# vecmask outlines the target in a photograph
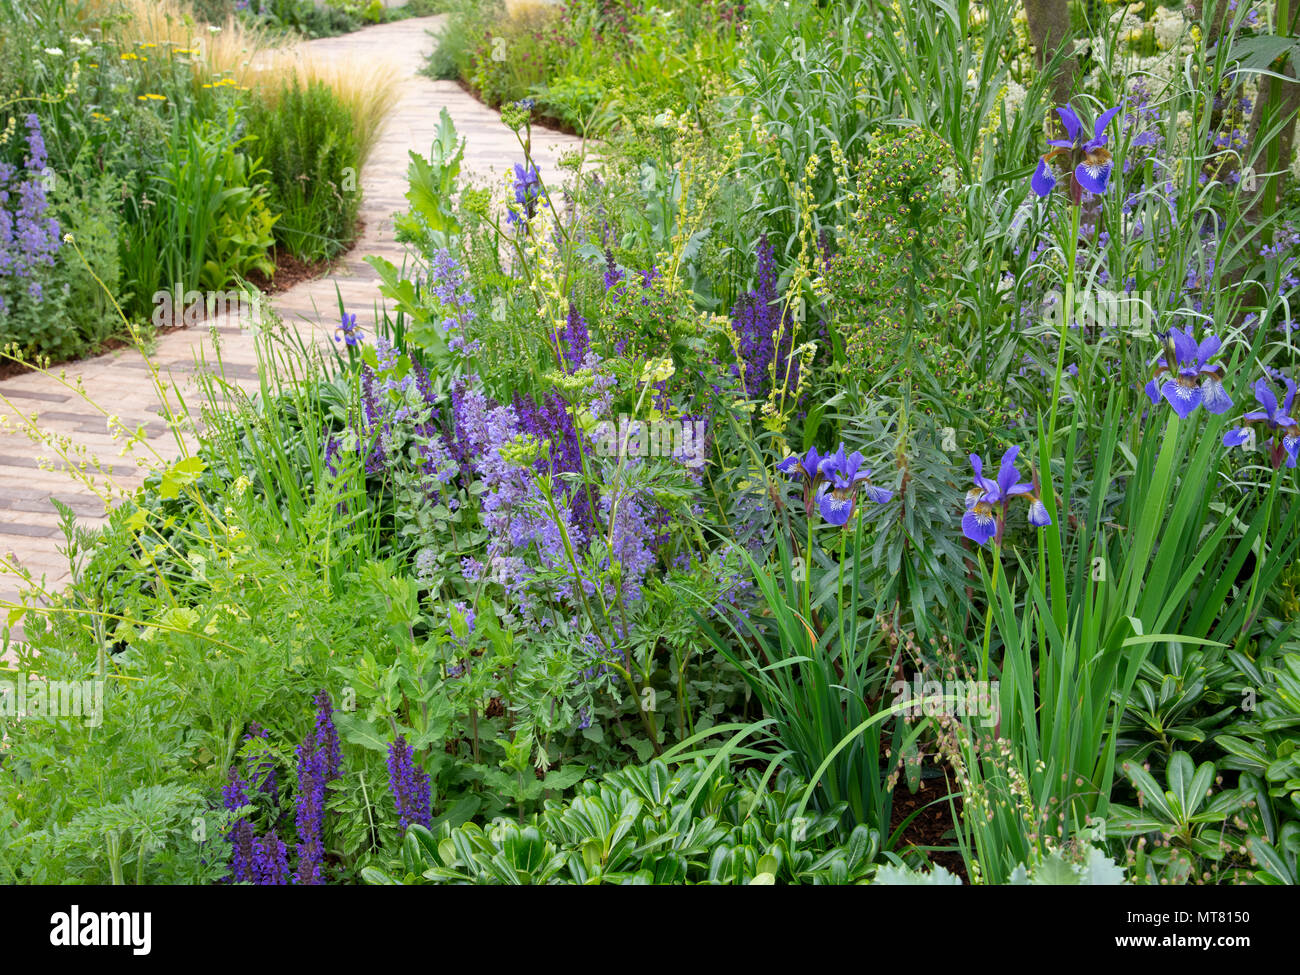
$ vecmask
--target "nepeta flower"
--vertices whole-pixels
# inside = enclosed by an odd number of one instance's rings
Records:
[[[1241,421],[1245,424],[1262,424],[1270,436],[1270,459],[1274,469],[1279,468],[1284,459],[1288,467],[1295,468],[1300,458],[1300,424],[1291,414],[1297,388],[1295,381],[1281,376],[1287,392],[1280,404],[1268,380],[1261,378],[1254,384],[1254,394],[1262,409],[1244,414]],[[1250,432],[1245,426],[1225,432],[1222,441],[1225,447],[1237,446],[1249,439]]]
[[[963,534],[981,546],[992,538],[1000,544],[1005,522],[1006,511],[1012,498],[1021,497],[1030,503],[1028,521],[1036,527],[1045,527],[1051,524],[1051,518],[1041,500],[1038,478],[1036,472],[1032,483],[1019,482],[1016,463],[1020,447],[1011,447],[1003,454],[996,480],[983,477],[983,459],[977,454],[969,455],[974,474],[974,487],[966,494],[966,512],[962,520]]]
[[[1073,108],[1068,104],[1056,109],[1069,138],[1048,140],[1048,144],[1054,148],[1041,157],[1031,181],[1031,187],[1039,197],[1047,197],[1055,187],[1057,180],[1049,162],[1059,155],[1066,155],[1079,160],[1071,176],[1071,200],[1077,204],[1084,190],[1097,194],[1105,193],[1113,168],[1113,160],[1107,145],[1106,130],[1113,116],[1121,110],[1119,106],[1106,110],[1095,122],[1091,139],[1086,139],[1085,126]]]
[[[1169,402],[1179,417],[1185,419],[1199,406],[1204,406],[1210,413],[1221,414],[1232,408],[1233,402],[1224,389],[1222,382],[1225,372],[1221,364],[1210,364],[1209,360],[1216,357],[1223,343],[1217,336],[1208,335],[1198,344],[1189,332],[1176,328],[1163,336],[1166,348],[1165,354],[1158,362],[1154,377],[1144,389],[1154,405],[1162,396]],[[1165,373],[1176,374],[1175,378],[1167,379],[1162,385],[1157,380]]]

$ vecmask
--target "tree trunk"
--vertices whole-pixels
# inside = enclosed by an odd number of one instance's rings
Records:
[[[1259,219],[1263,211],[1273,212],[1281,199],[1293,157],[1296,116],[1300,108],[1300,86],[1293,58],[1289,58],[1279,72],[1291,80],[1286,82],[1263,76],[1259,77],[1259,90],[1252,113],[1248,135],[1248,144],[1255,150],[1255,170],[1276,171],[1281,175],[1268,180],[1265,190],[1252,205],[1249,216],[1252,221]],[[1267,146],[1257,144],[1262,127],[1265,135],[1279,120],[1284,120],[1283,128],[1274,136],[1277,142],[1277,155],[1275,164],[1267,161]],[[1293,1],[1288,25],[1277,25],[1275,29],[1279,34],[1295,35],[1300,25],[1300,2]]]
[[[1065,55],[1051,75],[1051,88],[1055,102],[1060,106],[1068,103],[1072,95],[1078,66],[1077,59],[1073,52],[1073,42],[1068,4],[1068,0],[1023,0],[1031,39],[1036,49],[1036,57],[1040,70],[1047,70],[1054,57],[1063,48],[1067,49]]]

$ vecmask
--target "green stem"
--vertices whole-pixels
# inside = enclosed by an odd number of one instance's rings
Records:
[[[1265,508],[1265,514],[1259,540],[1259,549],[1256,559],[1241,629],[1235,642],[1236,649],[1240,649],[1244,643],[1256,610],[1255,603],[1260,577],[1265,561],[1267,535],[1271,527],[1272,513],[1280,479],[1280,467],[1274,469]]]
[[[992,622],[992,618],[996,601],[997,589],[1000,573],[1000,544],[994,540],[993,547],[993,573],[985,621],[980,668],[980,681],[985,683],[988,679],[990,666],[989,664]]]
[[[1067,265],[1064,301],[1058,343],[1057,359],[1052,392],[1047,442],[1050,450],[1053,444],[1056,430],[1065,353],[1070,323],[1073,313],[1077,256],[1077,249],[1081,206],[1070,206],[1071,216],[1071,227],[1066,249]]]

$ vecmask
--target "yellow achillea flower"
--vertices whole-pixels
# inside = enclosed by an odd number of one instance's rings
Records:
[[[151,93],[147,93],[142,95],[138,96],[138,100],[145,101],[166,101],[168,97],[162,94]]]
[[[92,112],[90,117],[94,120],[103,122],[107,122],[111,121],[110,117],[99,112]]]

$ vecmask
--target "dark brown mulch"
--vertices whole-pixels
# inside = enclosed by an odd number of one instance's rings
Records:
[[[912,846],[922,848],[930,861],[942,866],[969,883],[962,857],[956,847],[955,832],[949,801],[945,798],[949,790],[943,779],[923,779],[921,788],[914,794],[910,793],[905,782],[900,781],[894,791],[890,828],[891,835],[914,812],[925,807],[902,833],[895,849],[900,853]],[[961,801],[959,795],[952,800],[959,814]],[[950,848],[941,851],[935,848]]]
[[[275,248],[270,255],[275,264],[276,269],[273,278],[268,278],[257,270],[249,274],[247,280],[265,294],[276,294],[286,291],[300,283],[318,278],[327,274],[346,253],[346,250],[336,258],[309,262],[305,262],[288,253]],[[359,239],[364,229],[364,222],[358,221],[355,239]]]

